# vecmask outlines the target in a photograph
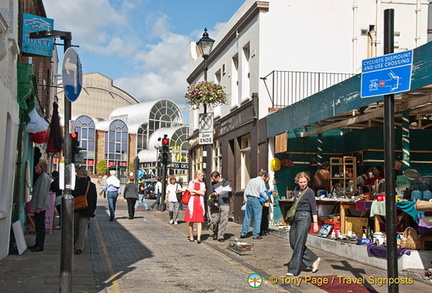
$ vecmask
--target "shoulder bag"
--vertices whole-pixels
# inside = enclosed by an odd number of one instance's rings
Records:
[[[183,193],[181,197],[181,200],[182,204],[187,205],[188,205],[190,197],[191,197],[191,194],[187,188]]]
[[[83,195],[79,195],[81,196],[74,197],[74,211],[77,211],[85,209],[88,207],[87,196],[88,191],[90,186],[90,182],[89,181],[86,191],[87,192]]]
[[[301,198],[305,193],[308,189],[308,187],[302,191],[299,195],[297,199],[293,204],[286,214],[285,217],[285,222],[291,225],[294,220],[298,204]]]

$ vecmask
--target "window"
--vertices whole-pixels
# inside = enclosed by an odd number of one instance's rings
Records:
[[[194,178],[196,172],[200,170],[203,170],[203,148],[201,147],[199,148],[197,148],[192,151],[192,173],[194,174],[191,174],[190,178]]]
[[[222,174],[222,154],[221,141],[216,139],[213,148],[213,170],[216,171],[217,171]]]
[[[241,96],[242,100],[246,99],[250,97],[250,63],[249,65],[250,57],[250,46],[248,43],[243,49],[242,60],[241,81]]]
[[[241,188],[244,189],[249,181],[250,179],[250,172],[251,150],[251,138],[250,134],[249,134],[240,138],[240,147],[241,163],[240,167],[241,175]]]
[[[127,166],[128,160],[128,129],[126,124],[121,120],[117,119],[112,121],[106,134],[105,141],[106,147],[105,145],[106,154],[105,159],[108,163],[108,166]]]
[[[148,148],[148,139],[149,141],[148,132],[148,123],[144,123],[140,125],[140,126],[137,133],[137,152]]]
[[[239,104],[238,97],[239,86],[238,81],[238,55],[236,54],[232,59],[232,65],[231,84],[231,106],[236,106]]]
[[[80,115],[76,120],[75,125],[75,129],[78,133],[79,147],[83,149],[79,152],[84,154],[84,160],[81,165],[85,166],[89,173],[95,173],[95,138],[96,134],[95,125],[93,119],[86,115]]]

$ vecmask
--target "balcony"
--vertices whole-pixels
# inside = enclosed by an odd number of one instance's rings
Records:
[[[353,76],[355,74],[341,73],[306,72],[292,71],[273,71],[265,77],[261,78],[264,82],[267,92],[272,103],[272,108],[284,108],[312,95],[332,86]]]

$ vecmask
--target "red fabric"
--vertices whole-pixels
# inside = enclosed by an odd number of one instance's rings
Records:
[[[35,133],[31,133],[30,136],[30,140],[33,142],[42,144],[43,143],[47,142],[48,136],[47,130],[46,130]]]
[[[196,195],[192,195],[190,198],[186,212],[185,211],[184,221],[189,222],[204,222],[204,203],[203,196]],[[201,183],[199,182],[194,182],[194,190],[200,190],[201,188]]]

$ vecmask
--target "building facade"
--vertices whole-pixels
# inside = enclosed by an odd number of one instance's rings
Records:
[[[364,1],[354,1],[332,0],[316,2],[311,0],[301,1],[297,0],[289,1],[279,0],[261,1],[247,0],[233,16],[215,38],[214,48],[207,60],[209,79],[223,85],[229,97],[229,103],[214,108],[214,141],[211,152],[207,152],[207,173],[216,170],[222,171],[223,177],[231,181],[235,191],[231,213],[235,221],[241,221],[242,215],[240,209],[243,198],[243,191],[249,179],[255,176],[260,169],[269,169],[269,160],[274,157],[274,138],[267,139],[266,117],[274,111],[298,102],[307,97],[321,91],[350,77],[361,70],[361,60],[383,54],[383,11],[388,8],[395,8],[395,48],[396,52],[413,48],[427,42],[429,3],[425,1],[394,1],[390,3],[372,0]],[[202,157],[206,147],[198,145],[197,141],[199,125],[198,118],[202,110],[191,110],[190,135],[191,172],[203,167]],[[190,84],[203,79],[204,63],[195,43],[191,42],[191,72],[187,80]],[[305,116],[314,116],[312,112],[304,112]]]

